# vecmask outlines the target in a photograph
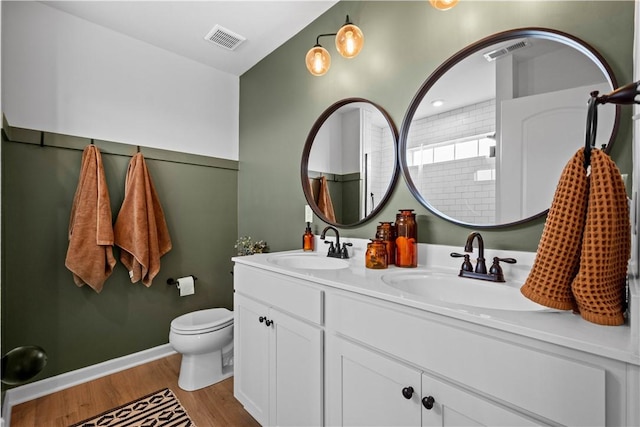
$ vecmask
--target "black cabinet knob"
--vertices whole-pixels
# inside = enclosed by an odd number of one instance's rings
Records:
[[[259,317],[259,322],[262,323],[266,320],[266,317],[262,316]]]
[[[412,395],[413,395],[414,391],[413,387],[409,386],[402,389],[402,395],[407,399],[411,399]]]
[[[265,322],[266,326],[268,327],[272,325],[273,323],[273,321],[268,319],[266,319]]]
[[[430,410],[433,408],[435,401],[436,400],[432,397],[433,396],[423,397],[422,402],[423,406],[428,410]]]

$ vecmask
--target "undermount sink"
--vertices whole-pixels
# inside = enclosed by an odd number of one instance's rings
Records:
[[[419,296],[432,300],[474,307],[504,310],[521,311],[542,311],[550,309],[528,299],[522,295],[518,286],[511,286],[507,283],[498,283],[459,277],[453,272],[445,273],[425,271],[419,272],[411,272],[395,273],[384,275],[381,280],[387,285],[407,294]]]
[[[328,270],[343,269],[349,267],[349,262],[343,259],[326,257],[315,254],[289,254],[285,255],[279,255],[268,258],[268,262],[284,267],[289,268],[311,270]]]

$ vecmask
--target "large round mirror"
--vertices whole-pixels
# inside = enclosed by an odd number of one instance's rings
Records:
[[[324,111],[316,121],[307,138],[303,152],[301,166],[301,176],[304,193],[308,203],[319,218],[332,225],[344,227],[356,226],[368,220],[381,210],[388,199],[399,172],[396,160],[398,132],[389,115],[379,106],[367,100],[359,98],[349,98],[337,102]]]
[[[544,215],[550,207],[558,180],[565,165],[580,147],[584,146],[588,104],[591,92],[608,93],[618,86],[609,65],[592,47],[570,35],[552,30],[536,28],[526,28],[499,33],[474,43],[448,59],[426,80],[414,98],[402,124],[399,146],[400,163],[409,188],[418,201],[435,214],[457,224],[482,228],[494,228],[518,224]],[[619,106],[608,104],[599,107],[596,146],[610,150],[617,130],[620,111]]]

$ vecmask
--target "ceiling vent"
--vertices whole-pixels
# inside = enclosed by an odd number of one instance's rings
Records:
[[[228,50],[235,50],[240,44],[247,39],[217,24],[204,38],[209,41],[219,46]]]
[[[489,62],[491,62],[497,59],[510,54],[514,51],[524,48],[530,45],[529,41],[525,39],[513,44],[503,48],[497,49],[493,51],[484,54],[485,59]]]

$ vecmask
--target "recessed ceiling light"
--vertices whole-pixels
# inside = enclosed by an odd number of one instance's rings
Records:
[[[437,100],[432,101],[432,103],[431,103],[433,107],[440,107],[444,104],[444,100],[440,99],[435,99]]]

